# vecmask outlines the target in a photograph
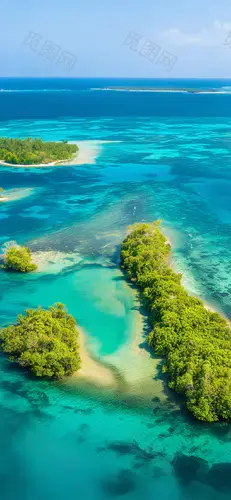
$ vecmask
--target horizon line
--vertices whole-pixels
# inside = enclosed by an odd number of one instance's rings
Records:
[[[231,82],[231,77],[187,77],[183,76],[179,77],[135,77],[113,76],[58,76],[60,75],[54,76],[30,76],[0,76],[0,79],[56,79],[74,79],[78,80],[85,79],[113,79],[136,80],[178,80],[182,79],[189,80],[230,80]]]

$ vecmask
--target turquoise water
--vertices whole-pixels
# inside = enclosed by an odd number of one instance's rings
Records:
[[[119,269],[119,247],[128,225],[138,221],[150,221],[160,218],[173,246],[173,261],[176,268],[184,272],[184,282],[187,287],[231,319],[230,293],[231,289],[231,206],[230,201],[231,119],[227,116],[204,117],[182,116],[117,116],[66,117],[39,119],[29,117],[0,122],[0,135],[15,136],[41,136],[47,140],[100,141],[93,144],[95,159],[86,164],[37,169],[0,168],[0,185],[8,189],[32,188],[30,195],[0,206],[0,243],[10,240],[29,244],[33,250],[48,256],[42,271],[29,276],[0,273],[0,324],[4,325],[14,321],[17,314],[27,307],[47,306],[56,301],[64,302],[85,333],[87,346],[93,355],[112,369],[118,382],[113,389],[98,388],[81,382],[69,384],[34,380],[2,357],[0,377],[0,485],[2,499],[73,499],[81,497],[94,500],[118,497],[130,499],[211,499],[230,498],[231,430],[228,424],[207,425],[195,422],[167,389],[165,382],[159,379],[158,360],[153,359],[145,347],[145,335],[149,327],[134,291],[126,282]]]

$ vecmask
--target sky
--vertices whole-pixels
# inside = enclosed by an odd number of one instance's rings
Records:
[[[182,78],[231,78],[231,0],[64,0],[6,0],[1,6],[0,53],[0,76],[41,77],[87,77]]]

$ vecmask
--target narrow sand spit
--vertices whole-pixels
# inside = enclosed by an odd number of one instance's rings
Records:
[[[78,326],[79,336],[80,355],[82,364],[80,370],[74,374],[68,381],[68,385],[76,385],[78,380],[84,380],[88,382],[92,385],[100,386],[105,387],[116,387],[117,383],[115,375],[112,370],[99,361],[95,360],[89,353],[86,347],[86,342],[85,340],[86,336],[84,332]]]
[[[108,144],[116,142],[118,143],[122,141],[99,140],[84,140],[80,141],[69,141],[70,144],[76,144],[79,148],[79,152],[78,150],[77,154],[73,157],[74,158],[65,164],[81,165],[88,164],[95,164],[96,162],[97,157],[100,155],[103,143],[104,144]]]
[[[153,358],[153,355],[149,352],[147,342],[147,333],[150,329],[147,323],[147,317],[143,315],[141,311],[142,307],[140,303],[139,291],[133,288],[134,296],[134,303],[136,310],[132,334],[125,344],[115,353],[105,358],[106,361],[116,367],[125,382],[125,392],[128,392],[129,394],[138,398],[149,398],[157,395],[161,401],[165,401],[167,397],[165,393],[162,379],[159,378],[158,374],[161,360],[158,358]],[[130,286],[127,282],[128,288]]]
[[[93,140],[85,140],[81,141],[70,141],[69,140],[70,144],[75,144],[77,145],[79,149],[78,151],[70,161],[66,162],[64,162],[68,165],[76,165],[95,164],[96,160],[100,153],[101,148],[101,144],[105,141]]]

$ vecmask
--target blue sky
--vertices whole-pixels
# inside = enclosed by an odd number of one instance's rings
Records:
[[[1,5],[0,56],[0,76],[69,76],[73,77],[104,76],[139,77],[206,77],[231,78],[231,33],[231,0],[156,0],[39,0],[38,2],[30,0],[8,0]],[[170,74],[161,62],[161,54],[172,54],[172,68]],[[67,51],[70,55],[67,62]]]

